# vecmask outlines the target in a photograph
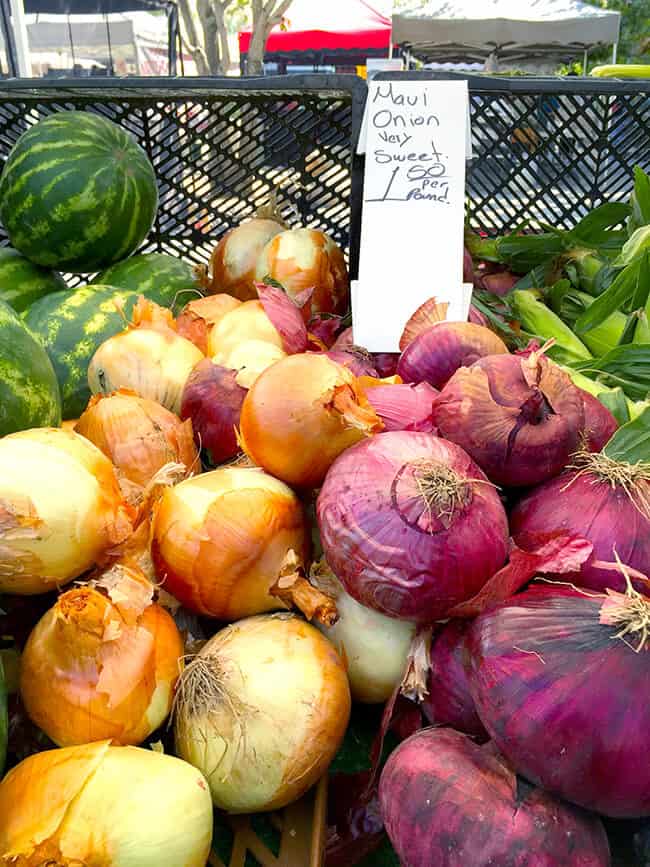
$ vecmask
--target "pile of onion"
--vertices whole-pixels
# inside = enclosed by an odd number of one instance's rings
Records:
[[[227,314],[240,305],[238,300],[227,294],[219,294],[193,300],[186,304],[176,319],[176,326],[178,334],[194,343],[204,355],[208,353],[208,335],[212,328]]]
[[[131,389],[139,396],[153,400],[175,413],[179,412],[182,392],[191,370],[204,356],[195,344],[179,335],[171,312],[141,297],[133,310],[132,323],[121,333],[110,338],[100,345],[91,360],[88,371],[88,381],[92,394],[107,393],[123,388]]]
[[[647,687],[650,677],[650,649],[648,645],[650,601],[633,590],[629,582],[627,592],[601,594],[561,585],[536,586],[486,611],[474,622],[469,641],[472,664],[470,684],[478,713],[491,738],[519,774],[568,800],[611,817],[636,817],[650,814],[650,765],[647,760],[647,732],[650,725],[650,705],[647,700]]]
[[[127,867],[204,867],[210,852],[213,828],[213,809],[206,782],[197,770],[179,759],[147,749],[109,745],[108,740],[84,745],[41,752],[26,759],[8,773],[0,785],[0,851],[3,864],[30,865],[62,865],[109,864]]]
[[[275,476],[290,484],[303,487],[314,487],[321,483],[333,460],[351,445],[382,429],[383,425],[369,403],[355,376],[346,368],[321,354],[304,353],[290,356],[269,367],[256,381],[242,404],[240,432],[244,449],[254,462]]]
[[[173,688],[179,672],[179,662],[184,653],[182,639],[171,616],[153,600],[154,589],[137,567],[119,563],[91,584],[75,587],[61,595],[32,631],[22,656],[20,692],[29,716],[58,746],[68,746],[107,739],[118,745],[138,745],[160,726],[171,710]]]
[[[397,382],[390,382],[386,380],[364,377],[360,382],[365,391],[368,400],[381,420],[386,431],[401,430],[426,432],[430,433],[435,432],[433,421],[433,403],[439,392],[426,382],[416,384],[399,382],[399,377],[393,377]]]
[[[114,468],[109,459],[94,445],[79,435],[61,429],[41,428],[13,434],[0,439],[0,593],[37,594],[51,590],[76,578],[96,564],[110,549],[124,541],[132,531],[134,513],[124,500]]]
[[[398,353],[369,353],[366,349],[355,344],[354,340],[352,327],[349,327],[339,334],[331,347],[331,351],[344,351],[350,354],[364,357],[368,354],[372,365],[378,376],[383,377],[393,376],[396,372],[400,354]]]
[[[489,744],[479,746],[466,736],[449,729],[427,728],[409,737],[390,756],[382,772],[379,791],[381,811],[386,830],[403,867],[530,867],[545,865],[557,867],[610,867],[610,856],[606,833],[599,819],[520,781]]]
[[[335,600],[338,618],[333,625],[320,624],[316,625],[336,647],[346,664],[353,700],[366,703],[380,703],[388,700],[404,675],[411,643],[415,635],[416,627],[414,623],[387,617],[359,603],[346,592],[325,561],[313,565],[310,575],[310,581],[323,592]]]
[[[131,391],[123,389],[106,395],[94,395],[75,427],[75,431],[93,443],[112,461],[120,476],[142,489],[146,487],[164,466],[171,463],[185,467],[187,474],[197,469],[198,457],[193,438],[192,421],[182,421],[173,413],[154,401],[140,397]]]
[[[276,220],[256,217],[242,223],[225,234],[213,250],[210,261],[210,274],[204,284],[210,293],[228,293],[244,302],[257,297],[255,286],[256,279],[263,279],[264,274],[256,278],[257,263],[264,249],[269,241],[284,230],[284,226]]]
[[[345,668],[335,649],[316,629],[293,614],[284,613],[247,618],[217,633],[188,665],[180,677],[175,708],[175,737],[178,754],[205,773],[215,805],[230,812],[241,813],[278,809],[299,798],[320,778],[333,758],[343,738],[350,716],[350,694]]]
[[[569,377],[540,351],[531,352],[527,357],[506,354],[483,357],[469,367],[460,367],[448,382],[434,404],[434,421],[441,435],[464,448],[493,482],[508,486],[526,486],[535,484],[559,474],[577,448],[584,425],[584,409],[581,391],[573,385]]]
[[[453,606],[474,596],[505,561],[508,548],[508,526],[505,511],[496,491],[470,457],[458,446],[430,434],[413,432],[384,432],[345,451],[331,466],[316,502],[323,549],[328,562],[349,593],[360,602],[389,616],[426,624],[444,617]]]
[[[623,576],[615,565],[616,555],[626,565],[645,575],[650,575],[650,470],[646,464],[631,464],[616,460],[603,453],[591,454],[582,452],[572,457],[572,466],[560,475],[542,484],[524,496],[511,513],[511,531],[516,543],[526,549],[539,539],[565,531],[582,536],[593,544],[593,558],[582,566],[578,580],[581,585],[599,590],[609,587],[620,590],[626,588]],[[606,572],[602,567],[608,564],[613,567]]]
[[[270,592],[288,552],[293,549],[303,563],[308,553],[308,536],[302,506],[296,495],[282,482],[259,468],[226,467],[191,478],[165,490],[158,505],[153,525],[152,555],[157,574],[164,587],[191,611],[225,620],[230,620],[284,607]]]
[[[442,389],[454,373],[461,367],[469,366],[482,357],[507,353],[508,349],[501,339],[489,329],[471,322],[446,321],[447,304],[439,304],[432,298],[419,307],[406,324],[400,343],[401,354],[397,367],[397,373],[404,382],[415,383],[427,382],[437,389]]]

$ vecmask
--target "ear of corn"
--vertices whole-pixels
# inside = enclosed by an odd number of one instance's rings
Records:
[[[508,295],[513,313],[523,326],[524,330],[544,340],[554,338],[558,346],[571,358],[587,360],[593,356],[584,344],[560,318],[543,303],[537,299],[535,293],[530,290],[516,290]]]

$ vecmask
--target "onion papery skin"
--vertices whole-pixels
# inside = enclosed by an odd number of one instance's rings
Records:
[[[378,376],[384,378],[396,374],[398,362],[400,357],[400,353],[370,353],[371,362]],[[342,331],[339,335],[336,340],[332,345],[331,349],[347,351],[350,347],[365,350],[363,347],[356,347],[353,337],[352,326]]]
[[[237,372],[215,364],[209,359],[204,359],[193,370],[188,379],[183,392],[180,415],[182,419],[191,419],[193,427],[196,445],[209,451],[212,462],[218,464],[227,461],[236,455],[240,450],[236,434],[239,423],[241,409],[247,390],[237,383]]]
[[[409,651],[416,629],[415,624],[388,617],[360,604],[339,586],[336,598],[336,604],[339,620],[331,627],[320,624],[316,625],[338,650],[346,665],[353,699],[365,703],[382,703],[388,700],[404,675]]]
[[[140,397],[134,393],[123,390],[106,395],[95,395],[75,426],[75,431],[93,443],[112,461],[119,474],[135,484],[144,488],[164,465],[172,462],[184,465],[188,473],[196,468],[198,455],[194,442],[191,421],[181,421],[179,417],[154,401]]]
[[[240,305],[222,317],[208,333],[207,343],[209,356],[226,356],[235,349],[243,342],[249,340],[261,340],[272,344],[284,351],[282,337],[268,317],[260,300],[251,300]]]
[[[397,366],[397,373],[405,382],[414,383],[427,382],[438,390],[442,389],[458,368],[470,366],[480,358],[487,356],[508,353],[507,347],[497,335],[485,327],[468,322],[458,322],[444,321],[436,324],[416,336],[404,349]]]
[[[314,487],[321,483],[330,465],[340,453],[372,432],[381,429],[382,425],[352,373],[323,354],[307,353],[289,356],[273,365],[261,374],[249,391],[242,406],[240,431],[244,449],[254,462],[276,477],[292,485],[303,487]]]
[[[193,695],[190,666],[183,674],[175,718],[176,747],[179,755],[205,773],[216,806],[234,813],[256,812],[281,808],[302,796],[325,772],[341,742],[349,720],[351,700],[345,667],[333,646],[315,628],[294,615],[285,613],[244,619],[217,633],[202,649],[195,660],[214,682],[215,693],[210,702],[205,689],[197,702]]]
[[[10,435],[0,439],[0,592],[30,595],[46,592],[77,578],[101,559],[107,551],[125,540],[132,533],[134,513],[124,500],[114,468],[110,461],[98,448],[81,436],[63,429],[39,428]]]
[[[647,700],[650,677],[650,654],[646,648],[635,653],[639,636],[630,635],[627,642],[615,637],[620,627],[606,625],[599,620],[606,595],[549,585],[531,588],[482,614],[474,623],[468,640],[472,665],[470,683],[478,714],[494,742],[519,774],[569,801],[614,818],[636,817],[650,814],[650,765],[647,760],[647,732],[650,725],[650,705]]]
[[[349,349],[329,350],[324,354],[332,360],[346,367],[356,376],[364,376],[377,377],[378,375],[374,367],[369,353],[352,347]]]
[[[487,482],[483,473],[462,449],[431,434],[399,431],[380,434],[347,450],[331,466],[317,500],[317,514],[323,548],[327,561],[346,589],[356,600],[389,616],[427,624],[444,617],[453,606],[472,597],[504,563],[508,548],[508,527],[505,511],[494,487]],[[419,490],[423,466],[446,474],[451,469],[457,480],[462,499],[441,518],[428,504]]]
[[[611,412],[595,397],[586,391],[582,391],[585,418],[584,426],[585,447],[591,452],[600,452],[618,428],[618,422]]]
[[[176,327],[179,335],[189,340],[197,346],[204,355],[208,353],[208,332],[226,315],[242,303],[230,295],[221,293],[194,300],[186,304],[176,320]]]
[[[197,770],[179,759],[147,749],[113,746],[104,741],[85,745],[41,752],[26,759],[8,773],[0,785],[0,864],[27,867],[46,865],[111,865],[115,867],[204,867],[210,851],[213,825],[213,809],[206,781]]]
[[[69,746],[107,739],[118,745],[138,745],[161,725],[171,710],[173,688],[179,673],[179,663],[184,653],[183,642],[172,617],[158,604],[150,602],[132,611],[120,604],[119,586],[115,601],[92,586],[75,587],[62,595],[32,631],[21,659],[21,695],[30,718],[59,746]],[[127,580],[139,582],[138,574],[130,570]]]
[[[330,237],[320,230],[301,228],[283,231],[272,238],[265,247],[259,257],[256,268],[257,280],[263,281],[268,277],[281,284],[290,296],[295,297],[305,290],[313,287],[311,313],[345,313],[349,305],[349,280],[343,252]]]
[[[623,563],[646,575],[650,575],[650,522],[640,511],[620,484],[613,485],[593,471],[568,470],[559,476],[544,483],[526,494],[512,511],[510,517],[511,530],[515,543],[526,550],[538,539],[563,531],[582,536],[594,545],[592,560],[615,562],[615,552]],[[602,590],[603,574],[590,560],[582,566],[580,574],[572,579],[584,586]],[[650,498],[650,481],[637,482],[645,498]],[[622,576],[614,574],[619,586]]]
[[[539,789],[519,793],[515,775],[499,757],[490,752],[490,745],[479,746],[466,736],[449,729],[426,728],[409,737],[390,756],[382,772],[379,790],[380,806],[386,830],[403,867],[545,867],[610,867],[608,839],[599,819],[570,805],[562,803]]]
[[[430,656],[430,668],[427,687],[428,691],[421,704],[422,710],[430,724],[447,725],[480,741],[488,740],[488,736],[477,714],[470,691],[468,676],[469,656],[466,639],[471,621],[461,620],[450,620],[433,638]]]
[[[157,576],[167,590],[193,612],[225,620],[231,620],[284,607],[268,590],[275,582],[288,551],[292,548],[303,562],[308,554],[308,534],[300,501],[287,485],[256,468],[224,467],[187,480],[164,491],[153,522],[152,556]]]
[[[524,378],[522,366],[527,360],[515,355],[493,355],[480,359],[468,368],[460,368],[449,381],[434,404],[434,421],[441,435],[464,448],[494,483],[516,487],[534,485],[558,474],[578,447],[580,436],[584,428],[584,409],[580,390],[573,386],[568,376],[544,356],[538,359],[540,378],[537,386],[531,387]]]
[[[89,387],[93,394],[113,392],[121,388],[132,389],[138,396],[155,401],[175,413],[179,414],[182,392],[188,377],[194,366],[204,358],[203,353],[192,343],[171,330],[163,331],[146,328],[134,328],[108,339],[98,348],[89,365],[88,376]]]
[[[433,402],[439,393],[426,382],[415,385],[411,383],[380,385],[367,389],[367,397],[383,423],[386,431],[402,430],[434,433],[435,429],[433,421]]]
[[[276,221],[271,219],[253,218],[230,230],[221,239],[212,252],[210,263],[210,278],[208,290],[211,294],[228,293],[242,301],[246,301],[257,298],[257,292],[255,286],[257,261],[269,241],[275,236],[284,231],[284,227]]]

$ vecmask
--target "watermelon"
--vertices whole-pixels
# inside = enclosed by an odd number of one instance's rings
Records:
[[[75,419],[79,417],[87,405],[90,395],[87,377],[89,363],[99,345],[125,328],[125,322],[115,306],[116,301],[124,305],[124,313],[128,318],[138,297],[137,293],[130,292],[112,287],[95,285],[76,289],[72,291],[53,293],[39,300],[26,311],[25,320],[44,346],[52,362],[61,390],[63,419]]]
[[[2,247],[0,251],[0,299],[11,305],[16,312],[21,312],[39,298],[54,291],[66,290],[67,286],[61,275],[53,271],[34,264],[11,247]]]
[[[106,269],[96,276],[91,283],[105,284],[137,292],[163,306],[172,308],[177,313],[184,305],[202,295],[192,266],[184,261],[167,254],[153,252],[135,255]]]
[[[46,352],[37,339],[9,305],[0,300],[0,436],[21,430],[44,426],[58,426],[61,421],[61,400],[55,372]]]
[[[153,223],[157,206],[157,189],[154,171],[146,155],[130,134],[110,121],[88,112],[65,111],[50,115],[34,125],[21,135],[9,154],[0,178],[0,216],[13,246],[34,263],[68,272],[95,272],[125,258],[135,251],[147,235]]]

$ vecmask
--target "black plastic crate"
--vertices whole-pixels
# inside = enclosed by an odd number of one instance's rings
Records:
[[[366,93],[365,82],[352,75],[306,75],[251,79],[229,78],[210,79],[128,78],[100,82],[93,80],[13,80],[0,82],[0,157],[3,161],[21,133],[40,118],[58,110],[83,109],[105,116],[129,130],[147,152],[157,174],[160,199],[156,222],[141,251],[167,252],[195,263],[206,262],[218,237],[263,205],[272,189],[278,186],[280,211],[288,224],[325,229],[346,252],[350,252],[353,202],[360,203],[360,177],[354,152]],[[355,247],[352,243],[351,268],[355,267]],[[9,242],[0,227],[0,244]],[[88,277],[71,279],[71,284],[85,281]]]
[[[445,78],[465,78],[469,86],[474,158],[467,166],[467,186],[471,225],[492,234],[513,228],[524,222],[531,228],[539,228],[546,223],[569,229],[591,209],[604,201],[626,199],[633,187],[633,167],[638,164],[646,171],[650,170],[650,81],[610,80],[569,77],[530,78],[526,77],[472,76],[426,72],[378,73],[375,80],[429,80]]]

